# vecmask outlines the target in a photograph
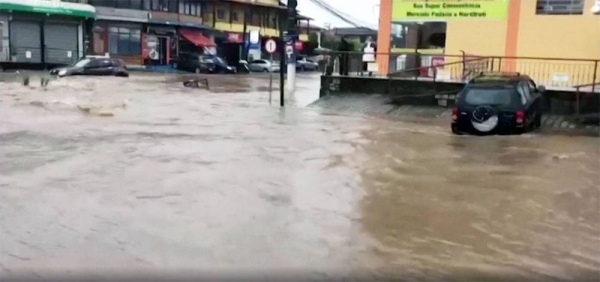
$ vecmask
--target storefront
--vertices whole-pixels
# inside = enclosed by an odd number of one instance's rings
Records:
[[[179,28],[179,52],[190,53],[199,53],[197,54],[209,53],[213,54],[216,53],[215,49],[217,45],[213,40],[203,34],[202,30],[181,27],[183,28]]]
[[[1,43],[2,49],[0,60],[5,66],[10,64],[31,65],[64,65],[73,63],[85,55],[86,47],[85,43],[86,39],[84,35],[87,28],[95,18],[95,8],[89,5],[63,2],[28,0],[0,0]]]
[[[93,30],[91,54],[98,55],[106,55],[124,60],[127,65],[143,65],[142,43],[142,39],[144,31],[144,24],[148,22],[148,11],[99,7],[97,9],[97,21]]]
[[[217,54],[221,57],[225,59],[230,65],[237,65],[240,59],[242,59],[244,50],[244,38],[242,33],[228,32],[222,32],[214,32],[212,33],[215,39],[217,46]]]
[[[202,31],[209,29],[207,26],[196,23],[184,22],[155,18],[151,18],[147,26],[145,35],[142,41],[145,64],[162,66],[171,64],[172,59],[177,58],[180,51],[180,43],[189,43],[193,46],[200,46],[214,49],[216,45],[211,39],[203,35]],[[188,44],[185,48],[190,47]],[[187,38],[182,35],[187,35]]]

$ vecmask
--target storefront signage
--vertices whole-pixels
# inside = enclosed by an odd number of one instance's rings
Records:
[[[249,51],[250,50],[260,50],[260,34],[259,30],[250,30],[249,33],[248,38],[248,42],[247,42]]]
[[[129,9],[122,9],[102,7],[97,7],[96,10],[98,19],[105,20],[123,21],[134,22],[148,22],[149,17],[149,13],[146,11],[137,10]]]
[[[241,43],[243,42],[243,38],[242,34],[236,33],[228,33],[227,36],[227,42],[234,43]]]
[[[441,21],[456,19],[506,19],[508,10],[509,1],[503,0],[470,0],[466,1],[438,0],[393,0],[392,20],[398,22],[408,22]]]
[[[54,14],[92,18],[96,18],[96,10],[93,6],[85,4],[73,3],[57,1],[31,0],[0,0],[0,10],[27,12],[37,13]]]

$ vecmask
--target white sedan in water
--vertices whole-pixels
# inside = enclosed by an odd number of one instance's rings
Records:
[[[269,60],[259,59],[261,60],[255,60],[249,63],[249,67],[250,71],[255,72],[279,72],[280,70],[280,66],[278,61],[273,61],[272,65]]]

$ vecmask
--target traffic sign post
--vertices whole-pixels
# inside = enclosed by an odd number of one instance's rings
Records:
[[[272,98],[272,92],[273,72],[273,54],[276,50],[276,42],[272,39],[270,39],[265,42],[265,50],[270,56],[270,60],[269,81],[269,104],[271,104]]]

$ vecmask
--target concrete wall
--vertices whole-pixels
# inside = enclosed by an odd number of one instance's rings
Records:
[[[463,89],[465,83],[457,83],[437,82],[406,79],[391,79],[371,77],[329,76],[322,76],[321,81],[320,98],[329,95],[360,94],[380,94],[388,96],[391,100],[398,101],[405,105],[426,105],[433,106],[438,105],[440,96],[449,95],[448,99]],[[544,111],[548,113],[566,115],[575,114],[576,104],[576,97],[573,92],[555,91],[547,91],[544,95]],[[581,95],[581,113],[600,113],[600,93],[593,94],[589,93],[585,95]],[[452,106],[454,100],[447,100],[446,108]]]
[[[488,20],[476,22],[472,20],[451,20],[447,22],[446,54],[458,55],[462,50],[468,53],[495,56],[505,56],[505,44],[507,28],[507,22],[502,20]]]
[[[600,59],[600,15],[593,15],[591,9],[595,0],[585,0],[584,15],[536,15],[536,1],[521,1],[520,12],[520,21],[518,33],[517,56],[523,56],[581,58],[582,59]]]

